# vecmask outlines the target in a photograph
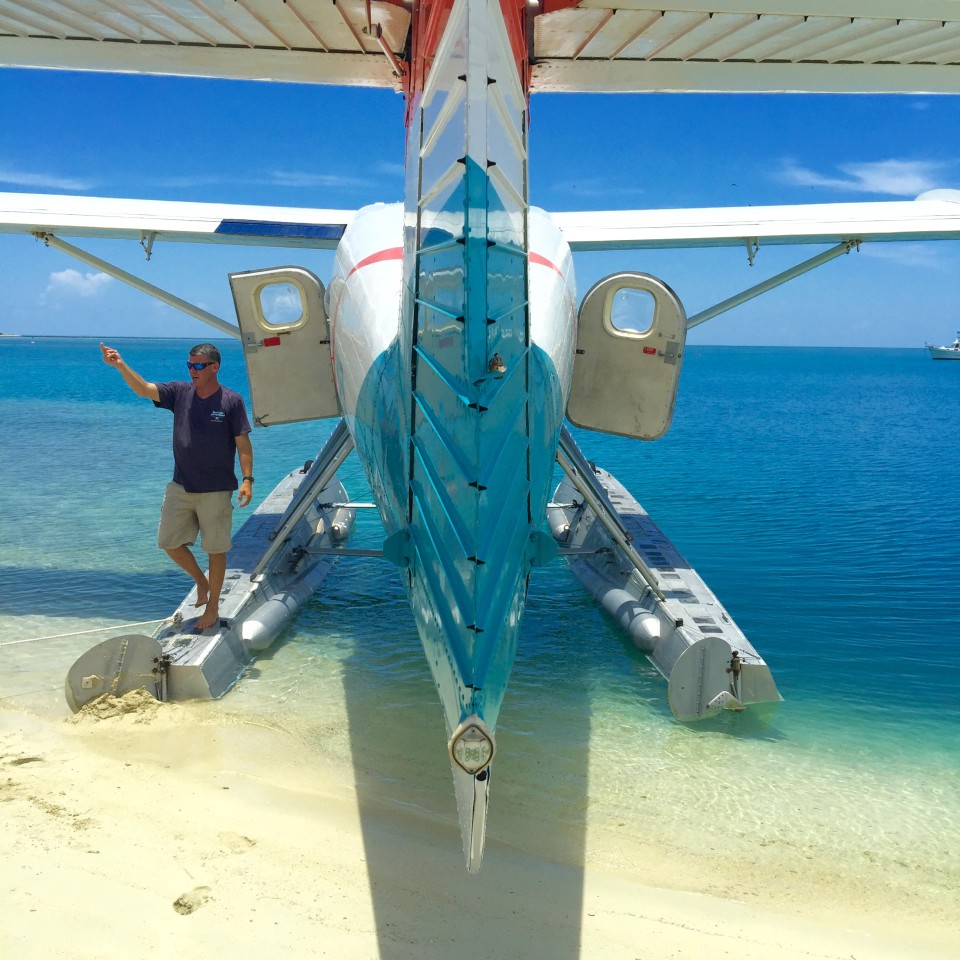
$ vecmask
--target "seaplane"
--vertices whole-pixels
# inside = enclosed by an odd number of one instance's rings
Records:
[[[960,4],[948,0],[691,0],[652,7],[644,0],[35,0],[0,4],[0,65],[387,87],[401,93],[407,133],[405,202],[346,211],[7,193],[0,195],[0,230],[32,237],[205,321],[242,342],[258,425],[337,417],[338,425],[314,461],[289,476],[261,509],[227,576],[235,581],[218,638],[192,638],[183,621],[167,625],[141,670],[162,675],[161,696],[221,696],[323,578],[310,559],[345,552],[353,507],[335,476],[346,455],[356,449],[383,525],[382,554],[400,573],[442,707],[467,869],[481,868],[501,705],[511,672],[530,577],[558,555],[665,676],[673,712],[684,722],[780,698],[769,669],[720,603],[628,491],[581,451],[569,426],[653,442],[670,428],[688,329],[867,243],[960,238],[960,193],[938,190],[910,201],[684,210],[547,212],[529,204],[528,150],[534,95],[570,92],[960,93]],[[142,245],[148,258],[168,242],[335,249],[335,267],[327,283],[297,266],[232,274],[237,323],[227,322],[83,250],[77,238],[123,238]],[[661,248],[739,246],[749,257],[772,244],[816,244],[826,250],[692,317],[667,283],[640,270],[614,273],[580,295],[572,256],[578,251],[632,250]],[[302,307],[294,322],[274,323],[264,313],[265,292],[280,283],[296,291]],[[72,690],[80,700],[120,670],[98,662],[80,667]],[[121,665],[134,644],[125,638],[99,658]],[[641,321],[622,318],[630,303],[643,303]],[[556,463],[566,478],[552,490]]]

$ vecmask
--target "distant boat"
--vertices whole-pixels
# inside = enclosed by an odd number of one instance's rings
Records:
[[[947,359],[960,360],[960,332],[958,332],[957,337],[951,346],[943,345],[939,346],[927,344],[927,349],[930,351],[932,359]]]

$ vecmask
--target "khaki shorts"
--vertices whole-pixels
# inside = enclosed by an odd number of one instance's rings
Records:
[[[232,505],[232,491],[221,491],[202,493],[187,493],[181,485],[171,482],[166,485],[158,532],[158,547],[167,550],[194,544],[200,531],[202,549],[208,554],[226,553],[231,548]]]

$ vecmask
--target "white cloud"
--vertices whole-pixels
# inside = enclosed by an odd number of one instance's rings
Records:
[[[213,186],[218,187],[239,187],[264,186],[301,188],[348,189],[369,189],[378,185],[371,179],[331,173],[320,173],[292,170],[273,170],[258,176],[248,177],[223,176],[216,174],[206,174],[188,175],[164,178],[155,181],[156,185],[162,188],[178,189]]]
[[[27,172],[8,167],[0,167],[0,183],[24,187],[78,191],[90,189],[94,183],[50,174],[35,172]]]
[[[97,295],[104,286],[112,282],[112,278],[103,272],[90,272],[84,274],[72,268],[68,268],[51,274],[49,283],[41,297],[41,302],[46,303],[50,297],[67,296],[91,297]]]
[[[377,172],[389,176],[404,176],[405,172],[405,167],[403,163],[396,162],[378,161],[374,167]]]
[[[270,173],[270,183],[275,185],[293,187],[319,187],[333,189],[368,187],[373,185],[371,180],[337,174],[284,170],[275,170]]]
[[[948,165],[941,162],[930,161],[890,159],[872,162],[842,164],[837,168],[843,176],[822,174],[788,160],[784,160],[776,179],[781,182],[798,186],[808,186],[859,193],[869,193],[893,196],[913,197],[922,192],[941,185]]]
[[[159,179],[151,181],[153,185],[161,188],[178,189],[207,186],[219,186],[227,184],[234,185],[240,185],[247,182],[236,178],[229,178],[217,175],[186,175]]]
[[[942,255],[948,253],[939,243],[931,242],[919,242],[879,242],[862,244],[859,253],[870,259],[892,262],[901,267],[930,269],[946,271],[954,269],[953,259]]]

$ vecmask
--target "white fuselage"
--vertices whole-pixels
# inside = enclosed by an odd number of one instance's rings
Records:
[[[402,512],[406,494],[393,488],[388,456],[376,438],[407,420],[408,410],[394,409],[395,424],[370,423],[371,394],[380,399],[374,408],[389,417],[391,397],[398,385],[389,381],[389,376],[404,376],[405,357],[387,358],[397,349],[401,330],[401,303],[404,280],[403,237],[404,210],[402,204],[377,204],[361,209],[346,231],[338,247],[335,266],[326,294],[334,369],[339,400],[389,534],[403,521],[396,514]],[[544,210],[529,208],[530,255],[529,260],[529,313],[532,345],[548,357],[554,368],[564,408],[571,384],[576,338],[576,296],[572,256],[564,237]],[[390,374],[378,375],[379,367],[390,367]],[[406,479],[401,469],[397,478]]]

